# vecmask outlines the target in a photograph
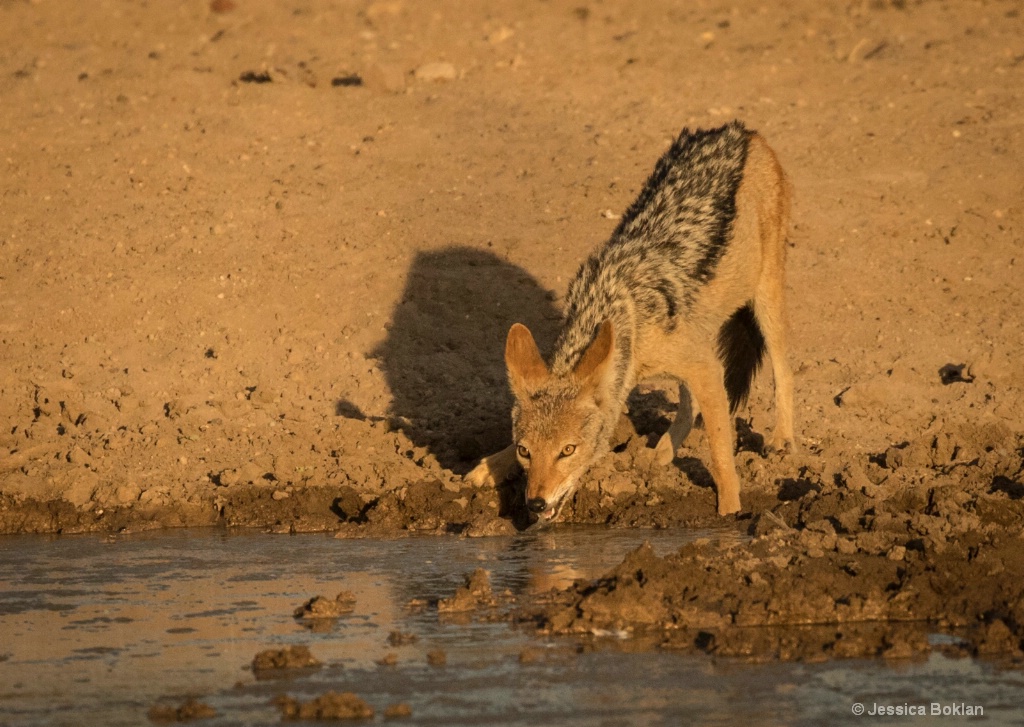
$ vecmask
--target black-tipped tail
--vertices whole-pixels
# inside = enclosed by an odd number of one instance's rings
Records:
[[[718,356],[723,365],[725,374],[725,385],[729,400],[731,413],[735,412],[748,398],[754,377],[760,368],[766,348],[766,343],[750,302],[735,312],[722,326],[718,335]]]

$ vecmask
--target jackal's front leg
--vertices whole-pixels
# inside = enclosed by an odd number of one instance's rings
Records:
[[[519,465],[516,456],[516,446],[512,444],[497,453],[484,457],[476,467],[464,476],[464,481],[479,487],[486,486],[495,486],[507,480]]]
[[[711,470],[718,492],[718,512],[720,516],[740,512],[740,485],[734,458],[735,432],[729,409],[729,403],[720,366],[708,364],[699,371],[688,381],[700,406],[711,455]]]

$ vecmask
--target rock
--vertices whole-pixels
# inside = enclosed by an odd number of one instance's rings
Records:
[[[601,493],[609,495],[614,498],[622,494],[631,495],[636,494],[637,490],[637,484],[629,473],[613,475],[600,481],[599,488]]]
[[[863,469],[859,466],[855,464],[847,464],[843,469],[841,473],[841,477],[844,484],[853,491],[858,491],[870,497],[874,497],[878,489],[875,483],[871,481]]]
[[[906,554],[906,547],[902,545],[894,545],[887,553],[887,559],[894,561],[901,561],[905,560]]]
[[[893,537],[891,534],[881,532],[866,531],[857,534],[855,541],[859,550],[868,555],[879,555],[883,553],[888,553]]]
[[[927,467],[932,465],[932,439],[920,438],[904,446],[893,446],[886,449],[885,460],[887,468],[895,470],[901,467]]]
[[[857,552],[857,545],[853,540],[847,537],[838,537],[836,544],[836,548],[839,553],[845,555],[851,555]]]
[[[457,76],[457,72],[455,68],[451,63],[445,62],[432,62],[421,65],[413,72],[417,80],[428,82],[432,82],[454,80]]]
[[[487,34],[486,39],[489,44],[494,45],[498,45],[504,42],[513,36],[514,36],[515,32],[513,29],[507,26],[502,26]]]
[[[822,519],[809,524],[799,535],[799,541],[807,550],[808,554],[818,553],[810,557],[822,557],[824,551],[830,551],[836,549],[837,537],[833,527],[829,521]]]
[[[846,61],[852,63],[858,63],[873,58],[887,47],[888,43],[885,41],[877,41],[867,38],[861,38],[852,48],[848,53],[846,57]]]
[[[138,501],[141,506],[156,507],[165,505],[171,500],[168,488],[148,488],[139,495]]]
[[[134,502],[139,496],[141,491],[138,486],[130,484],[126,484],[117,488],[114,494],[115,502],[117,504],[125,505]]]
[[[850,533],[857,532],[861,527],[861,522],[864,515],[864,509],[861,507],[853,507],[839,513],[836,518],[841,528]]]
[[[250,462],[243,465],[238,471],[239,481],[243,483],[258,483],[262,481],[265,470],[255,463]]]
[[[67,457],[68,462],[72,464],[86,466],[92,464],[92,459],[86,451],[79,446],[76,445],[68,452]]]
[[[376,63],[369,68],[363,75],[363,81],[365,86],[373,90],[382,91],[395,94],[404,92],[406,87],[406,74],[400,67],[388,64]]]
[[[835,535],[835,530],[833,524],[827,519],[824,518],[807,523],[806,530],[812,532],[820,533],[828,535]]]
[[[95,473],[88,471],[83,471],[82,473],[76,474],[71,483],[62,493],[65,500],[71,503],[76,507],[80,508],[91,501],[96,490],[98,481]]]
[[[241,477],[237,469],[227,469],[222,471],[221,471],[217,478],[219,485],[228,487],[239,483]]]

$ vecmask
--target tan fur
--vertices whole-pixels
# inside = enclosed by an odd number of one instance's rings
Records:
[[[711,278],[681,321],[672,328],[644,319],[634,302],[627,300],[625,318],[633,323],[632,331],[614,331],[611,322],[606,320],[570,375],[557,376],[547,369],[527,328],[517,323],[510,332],[505,357],[515,401],[514,418],[518,423],[517,443],[484,459],[465,479],[478,485],[499,483],[521,466],[528,471],[527,499],[533,509],[547,519],[556,515],[563,499],[592,461],[607,452],[607,423],[617,419],[623,403],[605,394],[613,388],[615,374],[624,377],[627,393],[639,380],[665,374],[680,380],[680,402],[675,421],[656,446],[655,460],[667,465],[693,425],[692,394],[702,413],[711,453],[710,469],[718,489],[718,511],[722,516],[741,510],[739,480],[734,461],[735,435],[724,379],[724,370],[716,349],[718,331],[734,311],[751,302],[772,366],[775,384],[776,422],[772,446],[785,450],[794,446],[792,399],[793,380],[787,359],[784,264],[790,200],[789,187],[775,154],[759,134],[751,134],[735,200],[732,234]],[[619,338],[630,343],[630,351],[617,351]]]

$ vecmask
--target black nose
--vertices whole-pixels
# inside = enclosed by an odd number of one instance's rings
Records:
[[[539,514],[544,511],[547,505],[545,499],[541,498],[533,498],[528,500],[527,506],[530,511],[535,514]]]

